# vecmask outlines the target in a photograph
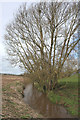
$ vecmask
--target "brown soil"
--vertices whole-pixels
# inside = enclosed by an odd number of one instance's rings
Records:
[[[26,105],[23,101],[22,94],[23,88],[22,90],[23,84],[23,76],[6,75],[2,75],[2,118],[41,118],[42,116],[40,115],[28,105]]]
[[[7,85],[9,83],[16,81],[22,81],[23,83],[23,76],[19,76],[9,75],[2,75],[2,85]]]

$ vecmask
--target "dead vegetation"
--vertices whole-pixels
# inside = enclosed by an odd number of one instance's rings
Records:
[[[30,107],[28,106],[30,105],[28,105],[23,102],[22,95],[21,96],[22,92],[23,88],[22,89],[23,85],[23,78],[22,76],[2,75],[2,82],[3,80],[2,89],[2,94],[3,92],[2,97],[2,118],[39,118],[42,116],[40,115]]]

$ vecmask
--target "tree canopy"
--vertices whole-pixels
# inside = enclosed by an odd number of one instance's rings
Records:
[[[15,16],[14,20],[10,23],[7,25],[6,30],[5,38],[7,46],[7,54],[8,52],[10,62],[15,65],[19,65],[21,67],[25,68],[28,73],[34,73],[38,71],[46,71],[46,75],[50,73],[50,77],[52,73],[52,78],[55,74],[55,71],[58,77],[67,60],[71,55],[71,53],[76,51],[76,47],[79,41],[79,39],[77,34],[78,26],[79,28],[78,21],[78,12],[77,3],[57,2],[39,2],[41,3],[31,4],[31,5],[28,9],[27,6],[26,8],[27,4],[23,4],[19,9]]]

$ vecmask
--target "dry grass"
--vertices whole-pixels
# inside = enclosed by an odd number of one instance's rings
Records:
[[[22,88],[24,83],[23,82],[23,77],[21,76],[3,75],[2,76],[2,94],[3,92],[2,97],[2,118],[39,118],[42,116],[40,115],[35,111],[28,105],[26,105],[23,101],[22,96],[21,94],[23,89]]]

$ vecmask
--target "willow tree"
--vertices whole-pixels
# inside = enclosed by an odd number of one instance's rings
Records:
[[[77,15],[78,17],[77,3],[66,3],[58,2],[60,3],[54,2],[42,2],[38,3],[33,3],[28,9],[27,4],[23,4],[19,9],[15,16],[14,20],[10,23],[9,24],[6,28],[5,41],[6,39],[7,52],[9,56],[9,61],[10,59],[11,64],[18,65],[21,67],[22,67],[29,73],[37,73],[38,70],[39,79],[41,76],[41,72],[45,71],[43,76],[48,76],[46,77],[50,80],[54,78],[53,87],[57,82],[57,78],[56,79],[55,76],[56,73],[56,77],[60,77],[59,76],[61,71],[67,59],[71,54],[75,48],[79,41],[79,39],[77,36],[78,24],[78,20]]]

